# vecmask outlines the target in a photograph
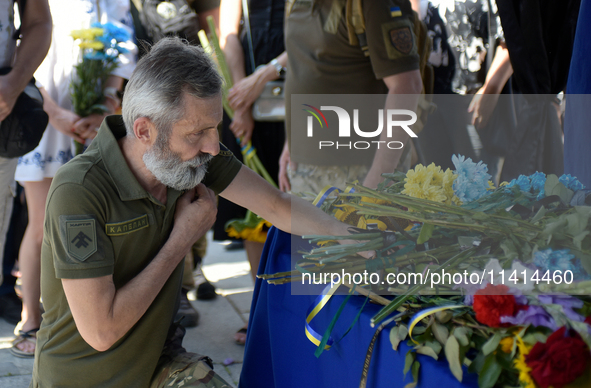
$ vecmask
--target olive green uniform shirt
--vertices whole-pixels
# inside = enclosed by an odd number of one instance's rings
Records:
[[[291,94],[385,94],[388,90],[382,79],[389,76],[413,70],[419,69],[419,56],[417,52],[416,38],[413,33],[413,12],[408,0],[366,0],[362,2],[363,13],[369,56],[365,56],[360,46],[349,44],[345,6],[346,0],[294,0],[294,4],[285,21],[286,49],[288,56],[288,68],[286,80],[286,127],[288,141],[298,147],[297,153],[292,151],[292,161],[315,165],[337,165],[370,164],[373,159],[373,152],[368,152],[363,160],[352,159],[345,154],[343,158],[337,160],[333,154],[319,152],[317,140],[306,137],[306,127],[291,128],[291,108],[299,110],[301,106],[291,107]],[[368,140],[353,135],[350,140]]]
[[[48,196],[41,259],[41,283],[45,312],[41,328],[38,333],[32,387],[148,387],[158,361],[174,316],[182,279],[183,263],[179,264],[143,317],[121,339],[105,352],[98,352],[88,345],[79,334],[63,290],[61,279],[91,278],[112,275],[115,287],[120,288],[133,278],[147,266],[163,246],[172,230],[176,203],[182,192],[168,188],[166,205],[159,202],[140,185],[126,163],[117,141],[126,134],[121,116],[110,116],[104,121],[96,138],[86,152],[60,168],[53,180]],[[221,144],[221,151],[210,163],[203,183],[218,194],[226,188],[241,168],[241,163]]]

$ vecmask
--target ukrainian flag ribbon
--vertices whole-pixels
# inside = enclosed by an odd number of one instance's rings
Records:
[[[465,305],[448,305],[446,306],[438,306],[422,310],[415,314],[410,321],[408,330],[410,339],[417,344],[419,343],[412,338],[412,331],[416,325],[424,318],[428,316],[436,313],[442,311],[459,308],[465,308]]]

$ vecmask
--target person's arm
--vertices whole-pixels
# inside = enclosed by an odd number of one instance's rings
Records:
[[[226,189],[219,194],[224,198],[248,209],[262,217],[283,231],[297,235],[311,234],[328,235],[349,235],[348,229],[350,226],[340,222],[303,199],[280,191],[272,186],[261,177],[243,165],[238,174]]]
[[[174,270],[191,248],[192,244],[205,234],[213,225],[217,212],[214,192],[200,184],[197,188],[186,193],[177,202],[174,226],[170,236],[160,251],[145,269],[119,289],[115,288],[112,275],[95,278],[77,279],[62,279],[62,283],[67,300],[78,330],[85,341],[98,352],[107,350],[128,332],[146,312]]]
[[[20,43],[16,49],[15,59],[12,65],[13,69],[9,74],[0,77],[0,121],[4,120],[12,110],[17,98],[24,89],[45,57],[49,49],[51,41],[52,21],[50,12],[47,0],[28,0],[21,22],[21,32],[22,38]],[[19,0],[19,8],[22,2]]]
[[[407,109],[416,112],[417,110],[418,99],[422,89],[422,82],[419,70],[413,70],[386,77],[383,80],[388,88],[388,93],[385,105],[384,114],[389,109]],[[364,186],[374,188],[383,180],[380,174],[385,173],[393,172],[397,166],[404,149],[391,149],[387,147],[380,147],[376,152],[370,169],[363,183]],[[383,130],[379,140],[384,142],[399,141],[405,144],[409,136],[404,129],[394,126],[391,139],[387,137],[387,131]],[[384,124],[388,120],[384,117]]]
[[[471,122],[478,129],[484,128],[488,122],[496,106],[500,94],[503,88],[511,76],[513,72],[508,50],[503,41],[497,48],[484,84],[474,96],[467,111],[473,113]]]
[[[49,123],[56,129],[64,134],[73,138],[77,141],[81,143],[85,141],[78,134],[74,132],[74,124],[81,118],[71,111],[63,108],[58,105],[43,87],[38,88],[43,96],[43,110],[49,115]]]
[[[93,139],[96,135],[99,127],[106,116],[116,113],[120,105],[120,101],[117,96],[109,93],[105,93],[104,105],[110,110],[102,114],[92,114],[86,117],[79,119],[74,125],[74,132],[84,139]],[[123,78],[115,75],[110,75],[105,83],[105,90],[120,92],[123,86]]]

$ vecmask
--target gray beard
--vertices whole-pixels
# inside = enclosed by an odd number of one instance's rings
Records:
[[[155,177],[160,182],[166,186],[179,191],[188,190],[197,186],[203,179],[207,171],[208,162],[214,157],[210,154],[202,154],[182,163],[180,156],[168,149],[168,144],[164,147],[157,143],[144,154],[143,159],[146,167]]]

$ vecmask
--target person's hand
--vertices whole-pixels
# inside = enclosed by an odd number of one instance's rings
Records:
[[[3,121],[10,113],[14,107],[16,101],[22,90],[18,90],[13,87],[9,82],[6,76],[0,76],[0,121]]]
[[[71,137],[75,140],[81,143],[84,143],[84,139],[74,132],[74,125],[80,118],[78,115],[69,110],[58,107],[49,116],[49,121],[52,126],[60,132],[66,135]]]
[[[279,174],[278,179],[279,185],[279,189],[284,192],[288,192],[291,190],[291,186],[289,177],[288,172],[288,164],[293,172],[297,167],[297,163],[291,162],[289,150],[288,146],[286,142],[279,160]]]
[[[176,205],[174,226],[171,235],[179,239],[179,241],[187,245],[186,249],[189,250],[193,243],[203,236],[213,225],[216,219],[217,211],[217,207],[215,197],[215,193],[204,185],[201,182],[197,187],[187,192],[180,197]]]
[[[241,109],[249,109],[261,94],[264,88],[265,82],[262,81],[260,72],[256,72],[238,81],[229,91],[228,100],[231,107],[236,110]]]
[[[74,123],[74,132],[78,135],[83,139],[94,139],[100,126],[102,122],[106,116],[106,114],[92,114],[88,116],[80,119]]]
[[[254,121],[250,107],[245,109],[240,109],[235,111],[233,120],[229,127],[232,132],[236,138],[241,140],[240,145],[244,146],[251,140],[254,127]]]
[[[499,93],[486,93],[485,87],[482,87],[473,97],[468,108],[468,112],[472,113],[471,125],[474,125],[477,130],[484,128],[487,124],[497,104],[499,97]]]

